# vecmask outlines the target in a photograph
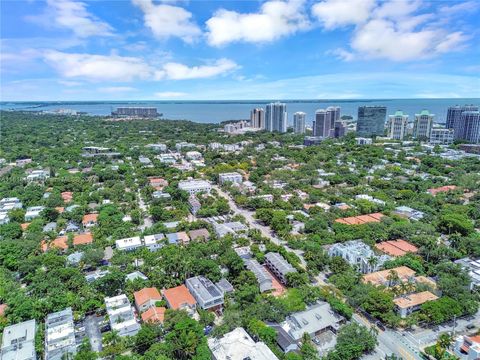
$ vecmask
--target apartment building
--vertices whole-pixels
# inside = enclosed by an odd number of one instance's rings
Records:
[[[267,266],[280,281],[283,285],[287,284],[287,274],[289,273],[296,272],[296,269],[285,260],[279,253],[270,252],[265,255],[265,263]]]
[[[120,336],[134,336],[140,330],[140,326],[137,321],[132,307],[126,295],[122,294],[114,297],[105,298],[105,302],[106,308],[110,323],[111,329],[117,331]]]
[[[74,356],[77,352],[72,308],[68,308],[61,311],[49,314],[46,318],[45,323],[45,360],[60,360]]]

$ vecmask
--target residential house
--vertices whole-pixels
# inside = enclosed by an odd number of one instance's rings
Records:
[[[187,234],[189,234],[191,241],[208,241],[210,238],[210,234],[208,230],[204,228],[200,229],[192,230]]]
[[[243,328],[239,327],[219,338],[212,337],[208,339],[208,346],[212,354],[212,360],[244,360],[248,359],[255,360],[279,360],[276,356],[264,342],[255,342]]]
[[[440,193],[443,193],[455,190],[457,189],[457,186],[453,185],[446,185],[448,186],[443,186],[435,188],[428,189],[427,192],[431,194],[433,196],[435,196]]]
[[[220,289],[220,290],[224,295],[227,294],[232,293],[234,290],[233,286],[227,279],[223,278],[214,284]]]
[[[194,314],[197,303],[195,299],[188,289],[185,285],[181,285],[176,287],[168,289],[162,291],[163,296],[167,303],[168,308],[176,310],[186,310],[190,314]]]
[[[144,288],[138,291],[134,292],[135,306],[138,312],[141,313],[147,310],[148,308],[155,307],[157,302],[161,301],[162,297],[159,291],[154,287],[150,288]]]
[[[24,217],[26,222],[33,220],[35,218],[39,217],[41,213],[45,208],[44,206],[35,206],[31,207],[28,207],[26,210],[25,217]]]
[[[183,231],[180,232],[167,234],[166,235],[167,239],[169,244],[188,244],[190,241],[190,239],[187,233]]]
[[[37,358],[35,348],[36,324],[35,320],[29,320],[27,321],[4,327],[0,355],[1,360],[36,360]]]
[[[39,170],[35,170],[31,171],[29,175],[27,175],[26,180],[29,182],[39,181],[43,181],[49,178],[50,176],[50,172],[49,170],[45,170],[41,169]]]
[[[141,314],[142,322],[145,323],[151,323],[155,324],[164,322],[166,308],[164,307],[153,306],[153,307],[148,308],[146,311]]]
[[[195,195],[191,195],[188,199],[188,201],[191,213],[195,216],[201,208],[201,204],[200,202]]]
[[[162,178],[153,177],[149,177],[149,182],[150,186],[151,186],[157,190],[161,190],[169,184],[168,181]]]
[[[223,306],[224,301],[223,296],[223,292],[212,282],[208,279],[202,276],[197,276],[185,280],[185,284],[188,289],[193,296],[196,300],[197,303],[203,310],[212,309],[214,310],[219,309]]]
[[[140,326],[137,322],[134,313],[133,309],[125,293],[114,297],[105,298],[105,302],[107,313],[109,317],[110,325],[112,330],[117,331],[119,336],[134,336],[140,330]]]
[[[284,259],[283,256],[278,253],[270,252],[265,255],[265,263],[267,266],[280,281],[283,284],[287,284],[287,274],[298,271]]]
[[[424,216],[425,214],[422,212],[418,210],[413,209],[407,206],[399,206],[398,208],[397,206],[393,212],[393,214],[400,216],[405,217],[412,220],[417,221],[421,220]]]
[[[160,249],[164,246],[165,235],[160,233],[161,234],[147,235],[144,238],[144,245],[152,252],[154,252]]]
[[[455,339],[454,350],[455,355],[459,357],[462,360],[476,360],[480,359],[480,335],[473,336],[461,335]]]
[[[67,191],[61,193],[61,196],[64,202],[67,203],[71,202],[73,199],[73,192]]]
[[[470,289],[473,290],[477,288],[480,288],[480,259],[475,260],[473,259],[468,258],[464,258],[462,259],[456,260],[455,263],[460,265],[464,269],[467,271],[470,277],[471,282],[470,283]]]
[[[83,216],[82,220],[82,224],[84,228],[90,228],[97,225],[98,214],[97,213],[93,213],[91,214],[87,214]]]
[[[88,245],[93,243],[93,237],[91,233],[81,233],[83,234],[78,234],[74,236],[73,241],[73,245],[75,246],[84,245]]]
[[[133,251],[143,246],[142,242],[139,236],[135,236],[135,237],[120,239],[115,241],[117,249],[123,251]]]
[[[76,346],[75,333],[72,308],[67,308],[67,309],[47,315],[45,322],[45,360],[60,360],[74,356],[76,353]]]

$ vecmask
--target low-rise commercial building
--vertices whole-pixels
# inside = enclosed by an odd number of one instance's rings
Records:
[[[411,313],[420,309],[421,305],[429,301],[433,301],[438,299],[438,296],[428,291],[423,292],[410,294],[402,296],[393,300],[399,314],[401,318],[405,318]]]
[[[71,308],[68,308],[59,312],[49,314],[45,321],[45,360],[60,360],[75,355],[77,351],[76,346],[75,331],[73,317],[73,313]]]
[[[253,272],[257,280],[260,290],[262,293],[273,289],[272,282],[272,277],[264,267],[258,263],[258,261],[254,259],[244,259],[244,262],[247,269]]]
[[[126,295],[122,294],[114,297],[105,298],[105,302],[106,308],[110,323],[111,329],[117,331],[119,336],[133,336],[137,334],[140,329],[140,326],[137,321],[135,317],[133,309]]]
[[[386,261],[390,259],[390,257],[386,255],[377,256],[369,246],[359,240],[354,240],[342,243],[338,243],[331,246],[328,250],[328,254],[330,257],[337,256],[341,257],[363,274],[366,274],[380,269]]]
[[[336,334],[340,327],[345,321],[343,317],[333,311],[328,303],[324,302],[319,302],[303,311],[294,313],[286,318],[284,322],[280,324],[271,326],[277,331],[277,343],[284,352],[294,351],[298,349],[302,338],[305,333],[313,338],[323,333],[328,332]]]
[[[287,285],[287,274],[289,273],[296,272],[296,269],[285,260],[279,253],[270,252],[265,255],[265,263],[267,266],[280,281],[280,282]]]
[[[248,359],[255,360],[279,360],[264,342],[255,342],[243,328],[239,327],[219,338],[208,338],[208,346],[212,354],[212,359],[217,360],[244,360]]]
[[[211,185],[208,181],[202,180],[188,180],[184,181],[180,181],[178,184],[178,188],[181,190],[188,192],[190,195],[195,194],[201,192],[210,193],[211,189]]]
[[[230,173],[223,173],[219,174],[219,183],[223,185],[224,184],[228,182],[239,184],[241,184],[243,180],[243,178],[241,174],[237,172],[232,172]]]

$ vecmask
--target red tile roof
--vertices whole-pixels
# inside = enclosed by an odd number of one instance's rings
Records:
[[[135,303],[138,307],[142,305],[146,302],[152,300],[159,301],[163,298],[162,297],[159,291],[154,287],[150,288],[144,288],[136,292],[134,292]]]
[[[380,222],[381,219],[384,215],[380,213],[374,213],[370,214],[364,215],[349,217],[336,219],[335,222],[340,223],[341,223],[348,225],[359,225],[374,222]]]
[[[0,316],[4,316],[5,314],[5,312],[8,306],[6,305],[8,304],[0,304]]]
[[[30,225],[29,221],[28,223],[23,223],[20,225],[23,231],[25,231],[28,227]]]
[[[83,216],[82,221],[83,224],[88,224],[90,222],[97,222],[98,214],[96,213],[92,213],[94,214],[87,214]]]
[[[418,248],[404,240],[398,239],[399,240],[386,241],[376,244],[375,247],[379,250],[386,254],[393,256],[402,256],[408,253],[414,253],[418,252]]]
[[[62,191],[61,196],[64,201],[64,202],[68,202],[72,201],[73,197],[73,193],[68,191],[64,192],[63,193]]]
[[[74,236],[73,242],[74,246],[81,245],[91,244],[93,241],[93,237],[91,233],[86,233],[82,234],[79,234]]]
[[[457,186],[453,185],[446,185],[448,186],[444,186],[436,188],[432,188],[427,190],[431,195],[435,196],[439,193],[444,192],[446,192],[457,189]]]
[[[148,309],[148,310],[141,314],[142,321],[145,323],[163,323],[164,321],[165,314],[166,308],[164,307],[152,307]]]
[[[46,252],[48,249],[55,248],[63,250],[67,250],[68,249],[67,240],[68,240],[67,236],[60,236],[50,242],[42,241],[41,246],[43,252]]]
[[[177,310],[181,308],[185,305],[194,306],[196,305],[196,301],[185,285],[181,285],[176,287],[165,290],[162,291],[163,295],[172,309]]]

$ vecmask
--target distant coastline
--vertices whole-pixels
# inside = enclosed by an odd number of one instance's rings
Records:
[[[468,104],[480,105],[480,98],[451,98],[449,99],[297,99],[283,100],[279,99],[263,100],[152,100],[102,101],[0,101],[0,110],[37,111],[53,111],[61,109],[70,109],[84,114],[104,116],[109,114],[119,106],[140,106],[145,105],[157,107],[159,112],[163,114],[164,118],[174,120],[188,120],[203,123],[220,123],[227,120],[235,120],[248,119],[250,110],[255,107],[263,107],[268,103],[274,101],[281,101],[286,103],[290,123],[293,112],[302,111],[307,113],[307,124],[312,122],[315,110],[334,105],[341,106],[341,115],[351,115],[356,120],[358,106],[371,104],[387,106],[388,113],[392,113],[398,110],[403,110],[413,120],[414,114],[419,112],[423,109],[427,109],[436,115],[435,121],[440,123],[445,121],[446,111],[449,106]]]

